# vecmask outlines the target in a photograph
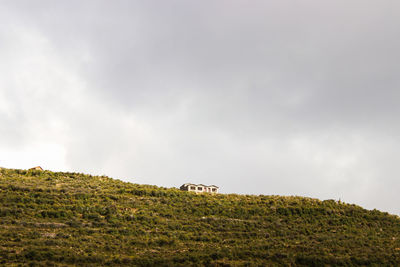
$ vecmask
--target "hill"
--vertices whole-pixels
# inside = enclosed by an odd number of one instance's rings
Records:
[[[22,265],[44,266],[103,265],[180,266],[200,265],[229,266],[302,265],[307,266],[330,265],[400,265],[400,218],[375,210],[369,211],[357,206],[329,200],[322,201],[315,199],[299,197],[197,194],[153,186],[128,183],[106,177],[69,173],[43,171],[0,169],[0,264],[10,266]]]

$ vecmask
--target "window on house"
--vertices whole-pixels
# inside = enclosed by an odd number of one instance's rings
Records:
[[[196,190],[196,189],[193,185],[192,187],[191,185],[190,190]]]
[[[200,191],[203,191],[203,187],[198,187],[199,192]]]
[[[216,188],[214,188],[213,187],[212,192],[216,192]]]

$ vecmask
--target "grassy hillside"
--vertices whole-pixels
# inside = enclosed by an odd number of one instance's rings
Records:
[[[171,189],[127,183],[109,178],[72,173],[58,173],[50,172],[0,169],[0,264],[9,266],[30,264],[39,266],[102,265],[177,265],[254,266],[277,265],[400,265],[400,221],[398,217],[377,211],[368,211],[358,206],[340,203],[332,200],[321,201],[316,199],[297,197],[197,194]]]

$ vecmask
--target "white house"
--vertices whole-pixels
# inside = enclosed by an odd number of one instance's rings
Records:
[[[179,188],[184,191],[189,191],[199,193],[205,192],[212,193],[218,193],[219,189],[219,187],[214,185],[206,186],[208,185],[199,184],[185,183]]]

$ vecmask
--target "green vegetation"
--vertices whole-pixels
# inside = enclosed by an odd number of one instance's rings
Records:
[[[398,217],[375,210],[369,211],[355,205],[298,197],[197,194],[153,186],[133,184],[105,177],[70,173],[0,169],[0,265],[65,266],[116,266],[136,265],[145,266],[189,266],[193,265],[224,266],[251,266],[286,265],[308,266],[341,265],[400,265],[400,221]]]

